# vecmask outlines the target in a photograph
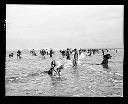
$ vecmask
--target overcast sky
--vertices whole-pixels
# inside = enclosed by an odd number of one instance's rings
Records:
[[[9,49],[21,48],[22,49],[29,49],[33,48],[37,49],[48,48],[57,48],[57,49],[70,47],[68,48],[119,48],[123,48],[123,20],[124,6],[122,5],[89,5],[13,5],[10,4],[6,5],[6,48]]]

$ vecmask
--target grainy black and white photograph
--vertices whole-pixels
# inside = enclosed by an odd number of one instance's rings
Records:
[[[124,50],[123,29],[124,7],[123,5],[34,5],[6,4],[6,41],[5,82],[5,96],[43,96],[66,97],[123,97],[123,68]]]

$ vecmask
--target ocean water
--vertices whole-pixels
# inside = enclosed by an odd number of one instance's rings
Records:
[[[22,53],[22,58],[18,60],[17,61],[16,55],[16,51],[10,51],[15,53],[13,58],[9,58],[8,55],[11,52],[9,51],[6,52],[6,66],[5,71],[6,73],[5,78],[5,82],[6,96],[59,96],[80,97],[123,97],[123,59],[124,51],[123,49],[119,49],[117,53],[113,50],[112,49],[109,53],[113,56],[112,57],[109,61],[108,65],[108,69],[105,68],[101,65],[96,65],[101,63],[103,58],[102,53],[96,54],[88,57],[88,53],[84,52],[83,53],[85,57],[84,58],[79,60],[81,63],[76,67],[78,68],[73,68],[70,66],[63,69],[62,69],[60,78],[56,76],[52,77],[48,76],[50,75],[45,74],[41,74],[41,72],[48,70],[49,70],[51,61],[55,58],[56,58],[57,56],[61,63],[65,64],[67,62],[65,58],[63,59],[60,53],[56,51],[53,58],[49,58],[51,57],[47,56],[44,58],[40,55],[38,50],[36,51],[37,55],[38,56],[32,56],[29,52],[28,50],[23,50]],[[71,55],[71,59],[72,61],[72,57]]]

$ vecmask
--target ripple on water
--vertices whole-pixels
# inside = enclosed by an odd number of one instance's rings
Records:
[[[91,57],[88,56],[83,59],[83,63],[81,63],[85,66],[78,66],[78,68],[74,69],[70,67],[63,70],[61,74],[61,78],[51,78],[49,75],[45,74],[40,75],[39,72],[35,72],[38,70],[42,71],[46,70],[45,67],[50,67],[50,62],[51,62],[53,58],[50,58],[46,57],[46,59],[42,59],[42,58],[24,55],[22,59],[21,60],[11,59],[7,62],[6,63],[7,75],[11,74],[13,76],[17,74],[17,76],[21,76],[23,75],[25,77],[19,77],[18,79],[12,78],[12,83],[9,79],[5,79],[6,82],[10,82],[6,86],[8,95],[12,95],[35,96],[82,96],[86,97],[101,96],[122,96],[123,90],[122,92],[123,87],[122,83],[118,83],[123,81],[123,77],[119,75],[115,74],[110,74],[109,76],[109,72],[113,71],[113,69],[111,70],[104,70],[101,65],[96,65],[86,64],[89,63],[100,63],[101,60],[102,62],[102,55],[100,60],[99,56],[94,58],[98,60],[93,60],[93,56]],[[112,62],[110,62],[110,66],[114,67]],[[115,67],[114,71],[118,71]],[[121,63],[117,62],[118,64],[122,64],[122,61]],[[24,71],[26,73],[21,73]],[[114,81],[118,81],[119,82],[114,82]]]
[[[121,75],[117,73],[114,73],[110,75],[110,79],[111,78],[118,81],[123,80],[123,76],[121,76]]]

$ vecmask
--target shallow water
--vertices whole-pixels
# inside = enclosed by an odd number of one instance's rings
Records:
[[[72,96],[79,97],[123,97],[123,50],[119,50],[117,54],[113,51],[111,51],[112,59],[109,60],[109,64],[108,69],[104,68],[100,65],[96,65],[97,63],[101,63],[102,61],[102,54],[96,54],[91,56],[87,56],[87,53],[84,53],[85,57],[84,59],[80,59],[81,63],[81,64],[76,67],[78,68],[67,67],[69,68],[62,69],[61,75],[60,77],[54,76],[55,77],[50,77],[49,75],[41,73],[43,71],[49,70],[50,64],[53,58],[50,58],[48,55],[44,60],[38,53],[38,56],[31,56],[28,51],[22,54],[22,59],[18,60],[16,59],[16,55],[12,58],[8,58],[8,54],[7,53],[6,62],[6,73],[5,80],[6,96],[69,96],[74,97]],[[54,57],[62,57],[59,53],[55,53]],[[64,63],[65,62],[64,58],[59,60]]]

